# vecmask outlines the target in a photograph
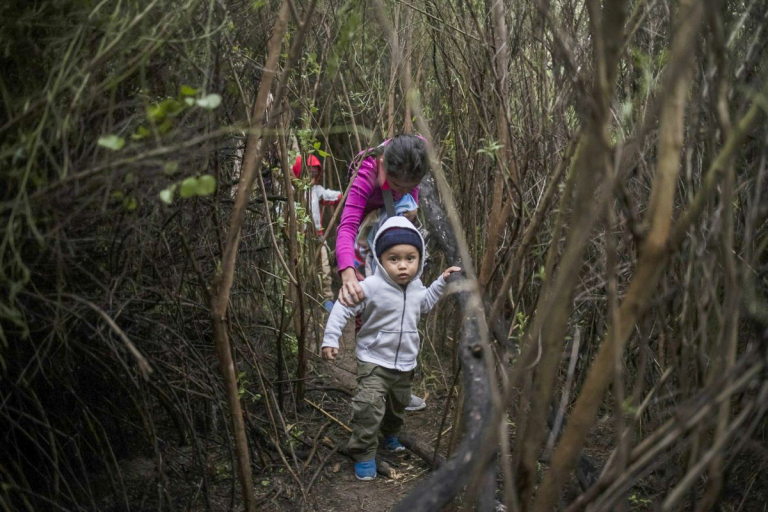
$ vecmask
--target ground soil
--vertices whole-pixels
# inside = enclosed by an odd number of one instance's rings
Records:
[[[310,507],[302,507],[297,501],[292,504],[281,500],[266,505],[262,510],[269,511],[304,510],[329,511],[388,511],[420,481],[431,470],[425,462],[409,451],[395,455],[386,452],[380,447],[377,459],[386,461],[395,471],[396,477],[392,479],[379,475],[374,481],[362,482],[355,479],[352,460],[337,453],[331,457],[322,469],[308,497]],[[316,359],[314,366],[315,377],[308,383],[308,388],[332,387],[353,390],[355,382],[354,330],[351,322],[344,334],[339,357],[331,366]],[[427,391],[426,409],[407,413],[405,429],[420,440],[432,444],[436,439],[443,408],[443,400],[438,398],[438,394]],[[343,423],[348,424],[351,414],[350,398],[341,392],[309,392],[309,398],[326,412]],[[318,428],[329,418],[316,409],[312,409],[306,427],[308,436],[312,437],[311,424]],[[342,445],[347,441],[349,433],[332,421],[328,430],[329,436]],[[422,388],[415,392],[423,397],[425,393]],[[445,445],[448,438],[444,436],[441,444]]]

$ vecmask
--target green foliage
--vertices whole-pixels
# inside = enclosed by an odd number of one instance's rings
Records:
[[[198,94],[199,90],[186,85],[182,85],[180,89],[180,94],[183,96],[194,96]]]
[[[360,7],[359,2],[348,0],[339,11],[339,19],[343,20],[338,32],[338,36],[336,42],[332,48],[328,60],[327,72],[329,77],[334,77],[339,69],[342,59],[361,24],[360,13],[359,11]]]
[[[162,123],[170,117],[176,116],[186,108],[184,103],[174,98],[168,98],[166,99],[154,104],[147,109],[147,118],[154,123]]]
[[[161,201],[168,205],[172,204],[173,200],[173,196],[175,189],[175,185],[167,188],[163,190],[159,193],[159,197]]]
[[[316,151],[318,155],[324,158],[330,156],[330,154],[320,149],[321,145],[320,142],[315,141],[312,146],[314,151]]]
[[[171,176],[177,173],[179,169],[179,163],[176,161],[170,161],[165,164],[164,165],[163,170],[166,175]]]
[[[481,138],[480,142],[484,145],[475,152],[478,154],[483,154],[493,159],[495,159],[499,151],[503,146],[493,139],[489,139]]]
[[[124,147],[125,143],[125,138],[114,135],[107,135],[101,136],[98,140],[98,146],[104,147],[113,151],[118,151]]]
[[[179,196],[184,199],[199,196],[203,197],[211,194],[215,191],[216,183],[215,176],[207,175],[197,177],[191,176],[186,178],[180,183],[179,192]],[[172,200],[173,193],[175,189],[175,185],[162,191],[160,199],[169,204],[167,200]]]
[[[640,507],[644,508],[649,506],[653,504],[652,500],[641,496],[636,493],[633,493],[629,495],[628,499],[630,503],[634,507]]]
[[[200,107],[210,110],[216,109],[221,103],[221,96],[217,94],[210,94],[206,96],[198,99],[197,98],[196,104]]]

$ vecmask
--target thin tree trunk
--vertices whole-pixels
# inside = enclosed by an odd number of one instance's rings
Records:
[[[292,298],[294,302],[293,307],[296,311],[293,316],[295,330],[297,338],[297,356],[298,362],[297,366],[296,403],[302,403],[304,397],[305,379],[307,359],[305,337],[305,329],[306,323],[302,281],[300,277],[300,267],[298,237],[299,227],[297,221],[295,205],[296,197],[293,187],[291,165],[288,159],[286,139],[286,134],[289,123],[284,119],[280,124],[282,128],[278,136],[278,141],[280,146],[281,164],[283,171],[284,187],[287,199],[286,204],[287,219],[286,226],[286,236],[288,241],[289,265],[294,271],[296,282],[291,285],[293,291]],[[284,110],[290,113],[290,108],[286,106]]]
[[[496,158],[498,170],[496,177],[491,209],[488,216],[488,222],[487,243],[480,268],[479,281],[482,288],[486,287],[490,278],[494,265],[501,235],[512,209],[513,200],[510,196],[504,201],[505,182],[508,175],[512,181],[517,180],[509,134],[508,118],[509,100],[508,71],[509,60],[508,53],[507,28],[505,14],[506,9],[503,0],[489,0],[492,2],[491,11],[494,26],[493,35],[495,54],[494,62],[498,102],[496,106],[496,115],[498,143],[501,147]]]
[[[390,42],[390,80],[388,100],[388,113],[387,138],[390,139],[394,136],[395,122],[395,102],[397,74],[401,54],[399,46],[398,33],[398,25],[400,9],[400,4],[396,4],[394,11],[394,28]]]
[[[404,50],[404,65],[403,76],[407,78],[407,83],[402,83],[403,91],[403,97],[406,98],[403,124],[403,133],[413,133],[412,115],[410,105],[407,99],[408,94],[410,94],[411,84],[413,45],[413,12],[410,8],[406,10],[404,23],[405,23],[406,34]]]
[[[233,284],[236,258],[242,224],[257,170],[263,152],[262,125],[265,119],[265,112],[280,53],[282,36],[287,24],[289,14],[288,3],[283,2],[271,37],[262,80],[253,109],[251,131],[248,138],[242,171],[228,230],[222,260],[222,272],[212,283],[213,292],[211,302],[215,346],[225,387],[227,402],[230,409],[237,459],[238,473],[245,509],[249,512],[255,512],[256,505],[251,472],[250,457],[243,416],[238,393],[237,374],[233,359],[226,318],[231,289]]]

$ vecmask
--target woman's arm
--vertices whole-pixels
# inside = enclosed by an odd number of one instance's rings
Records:
[[[363,218],[368,200],[376,183],[376,162],[375,158],[370,157],[363,160],[358,173],[353,182],[343,208],[337,234],[336,251],[338,269],[343,272],[347,268],[354,267],[354,241]]]
[[[360,287],[354,267],[354,241],[363,218],[368,200],[377,183],[377,164],[375,158],[370,157],[363,160],[357,175],[350,188],[342,213],[337,235],[336,250],[337,264],[342,280],[342,287],[339,292],[338,300],[345,306],[352,306],[361,302],[365,297],[364,292]]]

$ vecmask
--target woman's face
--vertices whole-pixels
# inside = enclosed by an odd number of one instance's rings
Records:
[[[383,187],[384,183],[388,183],[391,190],[398,193],[403,194],[410,191],[420,183],[418,181],[412,182],[399,177],[389,176],[386,171],[386,167],[382,156],[379,159],[379,164],[378,183],[380,187]]]

